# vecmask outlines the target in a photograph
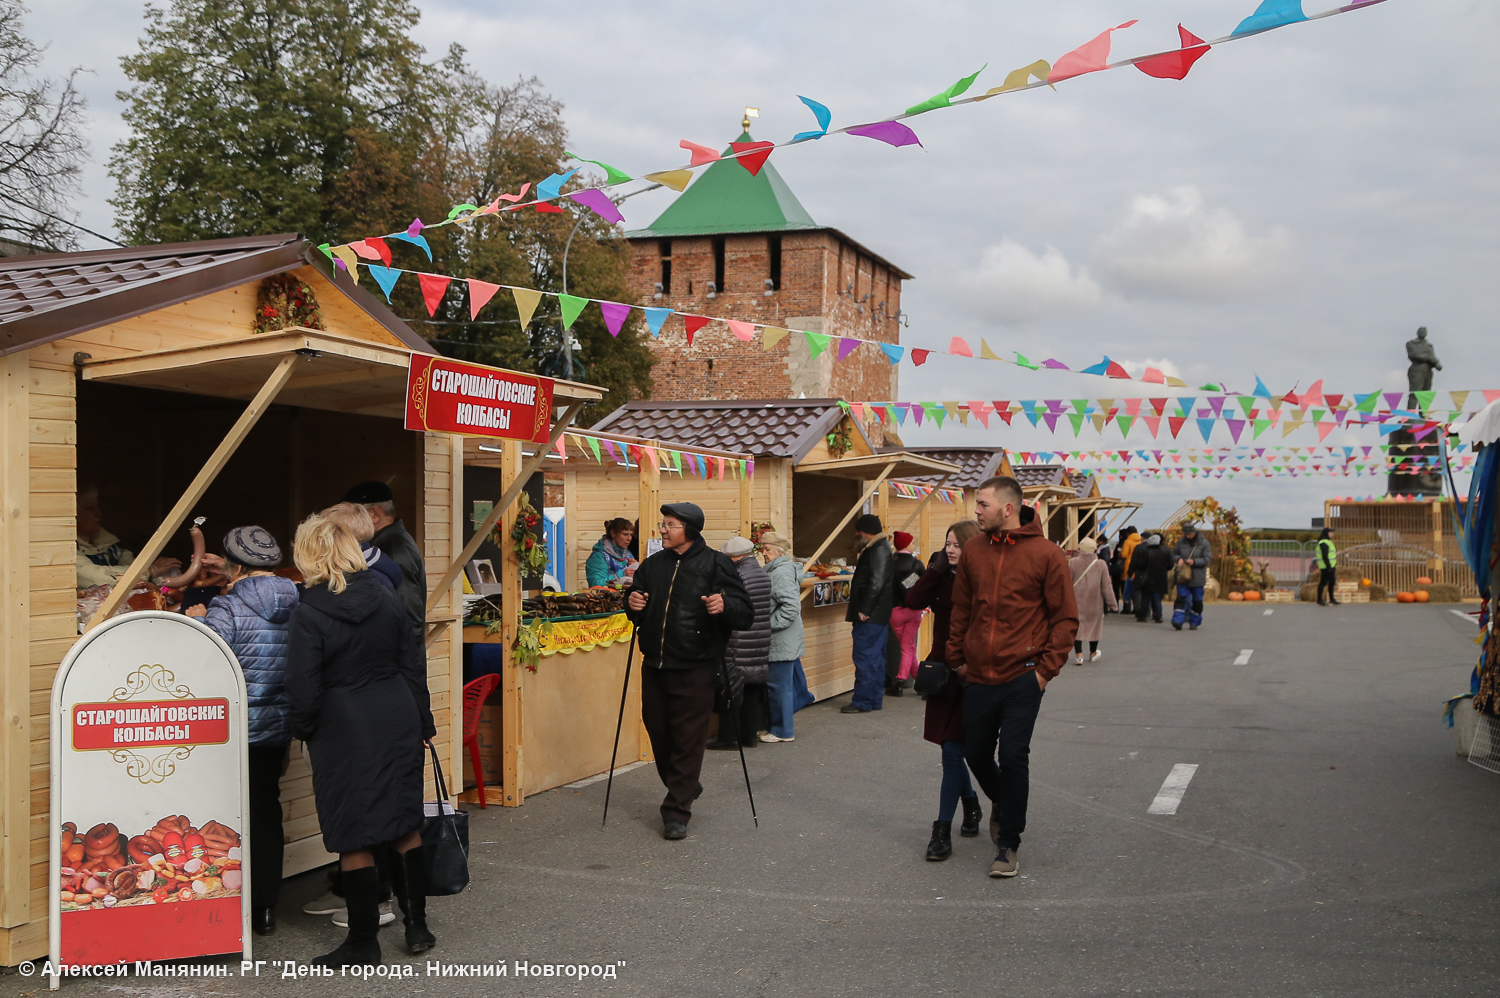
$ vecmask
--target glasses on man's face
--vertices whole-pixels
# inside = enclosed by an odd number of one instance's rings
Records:
[[[684,530],[682,524],[672,521],[659,521],[657,525],[658,530],[664,532],[669,532],[675,530]]]

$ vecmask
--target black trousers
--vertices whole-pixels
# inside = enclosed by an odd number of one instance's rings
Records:
[[[252,745],[248,747],[248,783],[251,862],[250,902],[254,908],[273,908],[278,904],[282,877],[284,842],[279,782],[282,774],[288,746]]]
[[[1336,568],[1320,568],[1320,573],[1317,594],[1317,599],[1320,604],[1324,602],[1324,591],[1326,587],[1329,600],[1333,600],[1336,586]]]
[[[766,684],[745,682],[740,695],[732,701],[727,711],[718,713],[719,726],[716,740],[720,743],[732,743],[737,737],[741,744],[751,746],[757,744],[757,732],[769,729]]]
[[[683,670],[670,670],[642,667],[642,719],[650,739],[659,776],[667,791],[660,808],[663,822],[676,821],[687,823],[691,817],[691,804],[703,789],[699,779],[708,738],[709,721],[714,702],[714,669],[708,667]]]
[[[999,826],[999,847],[1015,849],[1019,847],[1025,824],[1029,793],[1029,746],[1043,696],[1033,669],[1029,669],[1019,677],[1000,686],[966,682],[963,688],[963,706],[965,757],[977,781],[994,806],[993,814]]]

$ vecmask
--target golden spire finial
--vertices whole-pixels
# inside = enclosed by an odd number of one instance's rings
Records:
[[[748,134],[751,117],[758,118],[760,113],[758,109],[746,106],[744,113],[744,117],[742,121],[742,131]]]

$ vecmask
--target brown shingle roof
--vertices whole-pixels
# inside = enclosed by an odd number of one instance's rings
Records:
[[[771,400],[699,401],[637,401],[626,403],[599,422],[594,428],[651,439],[697,444],[701,446],[752,454],[758,457],[789,457],[799,460],[832,430],[844,413],[835,399],[777,399]]]
[[[998,473],[1006,452],[1002,447],[984,448],[903,447],[899,449],[958,465],[962,470],[947,481],[946,487],[975,488]],[[911,479],[911,481],[936,483],[939,479],[931,476]]]
[[[1044,465],[1033,464],[1015,466],[1015,477],[1023,488],[1027,487],[1055,485],[1060,486],[1064,484],[1063,477],[1065,470],[1062,465]]]
[[[67,253],[0,258],[0,356],[324,260],[305,239],[295,234],[273,235]],[[337,286],[358,305],[410,347],[425,353],[436,352],[386,308],[363,290],[342,280]]]
[[[1086,498],[1092,490],[1093,477],[1090,473],[1082,471],[1071,471],[1070,476],[1070,483],[1073,487],[1078,498]]]

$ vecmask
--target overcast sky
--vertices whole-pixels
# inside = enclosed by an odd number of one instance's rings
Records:
[[[1391,0],[1370,9],[1274,31],[1212,50],[1183,82],[1155,80],[1129,68],[922,116],[911,122],[925,146],[898,149],[844,135],[778,152],[772,160],[816,221],[839,228],[917,276],[905,289],[905,345],[944,349],[953,334],[1083,367],[1103,356],[1249,392],[1257,372],[1277,393],[1324,378],[1331,393],[1405,387],[1403,342],[1425,323],[1445,367],[1435,388],[1500,388],[1494,333],[1500,297],[1500,101],[1500,5],[1490,0]],[[1063,53],[1131,17],[1141,22],[1114,35],[1114,58],[1172,47],[1179,21],[1203,39],[1228,34],[1258,0],[1047,0],[694,3],[527,5],[425,0],[417,37],[435,56],[459,40],[476,70],[497,83],[535,74],[564,105],[573,150],[639,174],[681,163],[680,138],[717,146],[735,137],[744,105],[760,107],[755,137],[782,140],[814,124],[798,93],[828,104],[837,126],[894,114],[988,63],[975,90],[997,86],[1010,69]],[[86,68],[93,154],[79,215],[86,226],[113,233],[105,160],[123,133],[115,92],[126,84],[118,66],[141,33],[143,5],[119,0],[33,0],[30,33],[50,46],[48,69]],[[1211,491],[1252,525],[1305,526],[1328,496],[1384,491],[1384,479],[1250,479],[1110,484],[1105,491],[1147,503],[1135,522],[1156,524],[1183,501]],[[934,356],[922,369],[901,365],[903,400],[1122,397],[1126,383]],[[1003,428],[904,432],[907,443],[992,442],[1027,450],[1123,446],[1116,428],[1080,436]],[[628,226],[647,225],[671,200],[655,191],[625,205]],[[1372,429],[1335,432],[1327,444],[1379,443]],[[1316,432],[1302,429],[1284,442],[1311,445]],[[1303,0],[1309,14],[1334,6],[1332,0]],[[1151,437],[1138,425],[1128,442],[1145,448]],[[1283,443],[1272,430],[1259,443]]]

